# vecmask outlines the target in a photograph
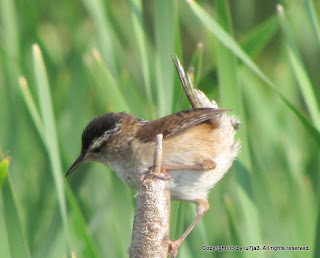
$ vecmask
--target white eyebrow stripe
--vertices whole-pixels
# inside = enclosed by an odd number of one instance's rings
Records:
[[[117,135],[121,133],[121,128],[120,130],[122,119],[120,119],[115,125],[112,129],[106,131],[98,138],[96,138],[90,146],[89,149],[91,149],[91,150],[101,146],[102,144],[108,140],[111,135]]]

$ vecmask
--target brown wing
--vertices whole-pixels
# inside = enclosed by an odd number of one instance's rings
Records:
[[[153,141],[157,134],[163,134],[163,138],[167,139],[181,134],[187,130],[218,115],[227,111],[227,109],[201,108],[196,108],[176,113],[153,121],[148,122],[141,126],[141,127],[137,133],[136,138],[143,142]]]

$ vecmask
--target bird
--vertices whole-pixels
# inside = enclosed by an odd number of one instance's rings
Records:
[[[176,256],[178,248],[197,223],[209,209],[208,195],[210,191],[222,178],[227,172],[238,154],[241,145],[239,140],[235,140],[235,134],[238,128],[239,122],[235,116],[228,114],[229,109],[221,109],[214,106],[202,107],[186,92],[193,108],[185,110],[151,121],[138,118],[128,113],[122,112],[116,112],[104,114],[93,119],[85,128],[82,133],[82,140],[81,153],[68,170],[66,176],[69,175],[81,165],[87,162],[99,162],[111,168],[123,182],[136,189],[140,188],[142,175],[152,167],[156,135],[163,134],[162,171],[168,176],[171,199],[191,202],[196,204],[197,216],[181,237],[170,243],[170,251]],[[180,63],[175,63],[177,70],[185,91],[187,91],[186,86],[185,74],[181,71]]]

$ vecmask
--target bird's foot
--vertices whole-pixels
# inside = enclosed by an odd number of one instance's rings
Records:
[[[179,238],[180,239],[178,239],[174,241],[169,241],[168,251],[172,258],[173,258],[177,257],[178,253],[178,249],[181,244],[183,241],[183,240]]]
[[[157,174],[153,173],[153,172],[155,168],[155,166],[151,165],[153,166],[149,166],[147,172],[142,175],[141,180],[143,180],[146,174],[148,174],[154,178],[160,179],[163,180],[170,180],[171,177],[170,176],[167,172],[167,171],[162,169],[162,166],[160,171],[161,173],[162,174]]]
[[[211,170],[215,168],[217,164],[216,163],[214,160],[210,159],[206,159],[202,161],[199,165],[202,169],[207,170]]]

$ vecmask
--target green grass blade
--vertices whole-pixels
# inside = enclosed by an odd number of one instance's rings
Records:
[[[72,193],[68,184],[65,184],[67,198],[71,205],[72,212],[74,220],[73,222],[73,226],[76,230],[77,237],[79,237],[85,242],[85,246],[83,247],[82,252],[84,254],[88,257],[99,257],[99,252],[98,254],[97,248],[92,238],[87,230],[87,227],[80,210]],[[31,115],[31,117],[36,126],[42,140],[48,150],[50,146],[44,132],[44,127],[41,120],[40,115],[38,111],[27,84],[26,79],[22,77],[19,79],[20,87],[24,100]]]
[[[183,233],[182,228],[181,230],[182,224],[183,223],[179,223],[180,217],[179,218],[181,209],[181,203],[177,202],[171,202],[171,206],[170,223],[171,227],[170,228],[170,239],[176,239],[180,236],[177,234]]]
[[[20,56],[19,35],[19,27],[15,4],[18,1],[10,0],[0,0],[0,38],[0,89],[1,100],[0,109],[1,107],[0,115],[2,120],[7,121],[3,124],[2,122],[0,135],[3,146],[11,146],[11,135],[16,135],[19,130],[17,124],[17,118],[19,114],[18,108],[11,108],[5,104],[8,103],[16,103],[17,86],[15,88],[17,76],[20,74],[20,65],[19,60]]]
[[[320,133],[314,126],[286,97],[278,90],[276,86],[257,66],[241,48],[221,27],[221,26],[216,23],[196,2],[192,1],[189,4],[194,13],[202,22],[207,28],[211,32],[216,36],[219,41],[220,41],[228,48],[245,64],[269,86],[280,98],[286,105],[299,119],[305,127],[311,134],[314,137],[318,144],[320,144]]]
[[[115,38],[114,33],[106,13],[104,3],[102,0],[82,0],[90,15],[95,24],[97,30],[98,36],[99,49],[102,53],[103,58],[113,75],[117,78],[117,73],[115,60],[116,60],[115,56],[114,45],[113,39]]]
[[[202,72],[203,58],[203,44],[200,42],[199,42],[193,55],[190,66],[193,67],[193,71],[189,71],[190,76],[192,81],[196,88],[200,80]]]
[[[44,132],[44,136],[46,140],[47,146],[47,150],[49,157],[58,198],[61,216],[62,218],[65,237],[67,255],[71,255],[71,247],[68,220],[67,215],[65,195],[63,185],[63,175],[61,166],[55,122],[52,103],[51,101],[50,90],[47,75],[41,53],[40,49],[37,45],[33,45],[33,61],[36,84],[38,91],[41,117],[43,122]]]
[[[21,213],[17,203],[16,196],[10,180],[10,175],[8,175],[3,185],[2,189],[2,193],[0,197],[3,204],[3,210],[5,221],[6,229],[8,236],[7,235],[11,257],[15,258],[22,257],[27,257],[25,258],[31,257],[29,248],[21,220]]]
[[[315,258],[320,257],[320,198],[318,198],[318,212],[316,225],[315,236],[315,242],[314,246],[316,247],[314,251],[314,255],[313,257]]]
[[[1,192],[1,188],[4,181],[7,175],[8,171],[9,163],[9,159],[7,158],[2,161],[1,160],[0,167],[0,190]]]
[[[260,230],[259,219],[259,215],[257,210],[256,207],[252,201],[240,185],[236,185],[236,192],[240,202],[241,201],[245,204],[241,206],[242,210],[242,215],[243,213],[245,217],[244,222],[244,229],[245,229],[242,235],[242,239],[241,239],[243,243],[251,245],[259,245],[261,246],[263,242],[261,238],[262,235]],[[259,257],[263,257],[265,256],[263,252],[259,253]],[[253,255],[248,253],[245,255],[248,256]]]
[[[10,246],[9,242],[7,229],[4,211],[4,208],[2,200],[2,196],[0,193],[0,229],[1,227],[0,234],[1,252],[1,256],[4,257],[11,258]],[[0,190],[1,192],[1,188]]]
[[[317,102],[315,93],[311,82],[301,61],[294,52],[292,48],[288,48],[288,54],[293,71],[294,74],[298,82],[305,101],[311,116],[313,122],[318,129],[320,129],[320,110]]]
[[[239,112],[241,118],[245,119],[245,114],[241,96],[242,96],[240,89],[239,83],[237,61],[236,56],[223,44],[219,42],[217,45],[217,64],[219,84],[219,89],[221,97],[220,103],[222,103],[224,107],[233,108],[234,110]],[[259,220],[257,208],[253,202],[253,197],[248,194],[249,190],[246,185],[242,185],[242,189],[236,190],[247,197],[245,198],[239,198],[239,203],[244,211],[246,209],[249,202],[253,212],[246,212],[246,215],[243,222],[249,225],[251,221],[255,221],[256,225],[255,226],[259,228]],[[227,1],[219,0],[216,3],[217,20],[222,27],[228,34],[232,35],[233,31],[229,5]],[[252,172],[251,158],[249,154],[247,130],[246,125],[243,124],[238,136],[242,139],[242,149],[238,157],[247,168],[246,171]],[[250,230],[246,231],[246,237],[248,242],[244,242],[244,244],[252,243],[248,240],[254,239],[259,243],[261,243],[262,236],[260,235],[260,231],[258,230]],[[251,185],[251,178],[239,168],[238,172],[242,178],[246,178],[247,182]]]
[[[231,200],[229,196],[230,195],[225,195],[224,198],[224,202],[226,210],[229,227],[230,230],[231,242],[232,245],[236,245],[240,246],[243,244],[241,240],[241,234],[239,234],[239,231],[237,226],[238,224],[236,217],[236,214]]]
[[[274,85],[272,83],[265,75],[256,65],[234,40],[216,21],[210,17],[208,13],[203,10],[196,2],[192,1],[188,3],[189,5],[196,16],[205,26],[212,34],[216,36],[218,40],[222,43],[253,71],[264,81],[271,87]]]
[[[97,83],[97,85],[101,94],[98,94],[102,97],[108,108],[108,109],[119,112],[123,111],[130,112],[130,109],[119,88],[116,81],[112,75],[111,72],[106,65],[100,55],[97,49],[93,49],[92,56],[87,59],[87,63]],[[89,58],[93,57],[93,59]]]
[[[285,14],[282,6],[278,5],[277,7],[279,15],[280,23],[285,34],[287,39],[288,44],[288,48],[287,50],[293,72],[298,82],[299,86],[311,116],[313,122],[319,130],[320,128],[320,112],[313,86],[308,76],[302,60],[297,47],[293,38],[289,23]]]
[[[93,238],[88,231],[88,228],[85,221],[78,204],[68,183],[65,184],[65,189],[68,202],[70,204],[72,212],[73,220],[73,231],[74,229],[76,235],[81,241],[84,245],[82,250],[81,253],[84,257],[90,257],[94,258],[97,257],[101,257],[98,250],[97,246]]]
[[[284,102],[298,118],[302,123],[315,140],[316,140],[317,144],[319,144],[320,146],[320,133],[318,129],[303,115],[286,99],[287,98],[281,97]]]
[[[308,18],[309,18],[313,29],[316,35],[316,37],[318,41],[319,47],[320,45],[320,32],[319,21],[316,14],[314,5],[312,0],[304,0],[303,2],[306,10],[307,12]]]
[[[19,62],[18,64],[19,56],[19,33],[18,29],[17,22],[18,21],[15,9],[15,1],[9,0],[1,0],[0,3],[1,7],[0,9],[2,24],[1,28],[1,32],[3,43],[0,43],[5,47],[8,63],[8,70],[10,78],[12,82],[16,79],[16,76],[20,73]],[[16,89],[11,89],[14,90]]]
[[[217,66],[219,83],[220,101],[220,107],[231,108],[243,118],[245,117],[243,104],[242,103],[241,93],[239,83],[238,74],[237,59],[230,50],[221,43],[218,43],[216,51],[217,53]],[[217,15],[217,19],[219,23],[226,31],[232,35],[232,25],[229,7],[226,1],[218,0],[216,8]],[[250,158],[248,151],[247,144],[248,138],[246,134],[246,124],[242,124],[238,135],[242,140],[242,150],[239,156],[243,163],[245,163],[247,167],[251,167],[251,163]]]
[[[275,35],[279,28],[279,24],[278,20],[276,16],[272,16],[272,17],[261,24],[260,24],[245,36],[243,40],[241,42],[241,46],[244,51],[250,56],[252,56],[263,49],[270,41]]]
[[[173,75],[172,62],[171,58],[174,54],[174,42],[175,34],[174,30],[175,26],[175,1],[167,0],[162,1],[155,1],[154,4],[155,26],[155,30],[156,46],[157,52],[155,56],[156,67],[157,85],[158,106],[159,110],[159,116],[167,115],[171,113],[173,104],[173,82],[174,84]]]
[[[238,85],[237,72],[237,59],[228,48],[226,48],[223,44],[219,42],[216,49],[217,55],[217,65],[219,85],[220,99],[220,106],[226,107],[234,109],[238,109],[241,107],[240,102],[240,89]],[[232,24],[231,20],[229,7],[226,1],[217,0],[217,4],[216,9],[217,20],[222,28],[231,35],[233,34]]]
[[[147,49],[146,39],[143,27],[143,22],[142,5],[141,0],[130,0],[131,17],[132,17],[134,33],[139,54],[139,59],[141,64],[144,82],[145,89],[149,106],[153,108],[153,103],[151,91],[150,69],[149,68],[148,53]],[[154,115],[152,111],[153,117]]]
[[[34,100],[30,91],[26,80],[24,77],[20,77],[19,80],[20,89],[22,93],[22,97],[23,97],[29,111],[32,119],[35,124],[37,130],[42,140],[45,145],[47,144],[45,137],[43,125],[41,120],[40,115],[38,111]]]
[[[222,103],[223,107],[232,108],[239,113],[241,118],[245,119],[244,107],[242,101],[242,95],[240,90],[238,74],[237,60],[235,55],[223,44],[219,42],[216,49],[217,55],[217,64],[219,84],[219,88],[221,99],[220,103]],[[250,241],[255,239],[256,243],[262,244],[260,230],[258,212],[256,207],[253,202],[253,197],[248,194],[249,190],[246,184],[236,188],[238,193],[242,194],[246,198],[239,198],[239,202],[240,206],[245,212],[244,223],[249,226],[254,220],[255,224],[252,228],[257,227],[257,230],[247,230],[245,234],[241,234],[247,241],[242,242],[245,244],[254,243]],[[216,8],[217,20],[222,28],[230,35],[232,35],[233,31],[229,4],[228,1],[218,0],[216,3]],[[247,168],[246,171],[252,172],[251,158],[249,154],[247,130],[246,125],[243,124],[238,136],[242,139],[242,149],[238,157]],[[237,172],[238,172],[243,179],[244,177],[250,186],[251,183],[251,178],[239,168]],[[229,216],[230,227],[233,229],[234,224]],[[245,211],[249,204],[252,210],[252,212]],[[247,256],[246,252],[243,256]]]

